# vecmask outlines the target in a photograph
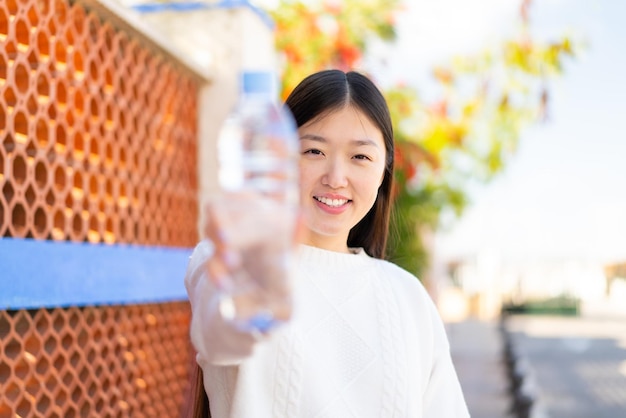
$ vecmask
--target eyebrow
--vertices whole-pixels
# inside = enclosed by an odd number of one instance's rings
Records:
[[[358,146],[373,146],[379,149],[379,145],[371,139],[367,138],[361,139],[355,139],[350,142]],[[323,137],[318,135],[312,134],[305,134],[300,136],[300,140],[310,140],[323,143],[329,142]]]

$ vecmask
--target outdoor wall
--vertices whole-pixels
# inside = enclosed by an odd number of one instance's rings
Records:
[[[199,205],[217,191],[216,150],[216,140],[222,123],[235,104],[239,90],[239,76],[242,70],[266,70],[275,71],[277,67],[277,58],[274,44],[273,23],[263,11],[247,2],[235,0],[164,4],[154,3],[146,3],[141,0],[115,0],[121,4],[133,4],[135,10],[141,13],[141,20],[159,28],[159,34],[166,39],[178,56],[186,58],[197,67],[210,69],[211,82],[201,86],[199,98],[198,130],[199,176],[198,185],[200,194]],[[202,211],[200,211],[199,229],[203,223]]]
[[[83,416],[178,416],[182,406],[192,357],[188,339],[189,310],[182,281],[189,253],[199,238],[199,211],[203,189],[208,189],[215,176],[213,151],[217,129],[236,96],[236,66],[225,62],[218,66],[220,47],[208,69],[183,56],[157,31],[148,30],[140,13],[127,14],[108,1],[32,0],[5,0],[0,7],[0,416],[60,417]],[[222,18],[242,22],[237,13],[222,11]]]

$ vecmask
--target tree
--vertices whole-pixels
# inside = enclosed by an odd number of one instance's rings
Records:
[[[574,43],[565,35],[556,40],[546,41],[533,40],[529,16],[530,0],[523,0],[519,11],[520,31],[515,37],[505,39],[497,46],[469,56],[452,57],[448,63],[433,69],[433,81],[439,85],[442,96],[430,104],[420,101],[416,86],[398,85],[383,92],[390,106],[396,137],[396,216],[389,246],[390,258],[418,276],[423,274],[428,264],[428,251],[424,242],[424,232],[438,228],[442,211],[451,210],[460,216],[467,203],[467,188],[470,180],[488,181],[501,172],[509,158],[515,153],[523,128],[546,119],[551,79],[562,74],[565,59],[574,55]],[[277,49],[284,55],[283,98],[306,75],[325,68],[351,69],[359,66],[371,40],[376,38],[391,42],[395,39],[394,16],[402,7],[397,0],[360,0],[308,2],[282,0],[270,13],[276,22]]]
[[[373,37],[388,41],[395,39],[394,22],[394,15],[398,8],[398,0],[382,0],[308,1],[299,1],[281,0],[277,7],[269,12],[276,23],[276,47],[285,59],[282,77],[282,92],[285,97],[305,75],[326,68],[352,69],[358,64],[367,48],[368,39]]]

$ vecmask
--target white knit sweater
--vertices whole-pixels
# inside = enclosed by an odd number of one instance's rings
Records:
[[[185,282],[192,307],[191,339],[198,353],[197,360],[204,373],[204,383],[210,402],[212,417],[272,418],[321,417],[344,418],[395,417],[455,418],[469,416],[457,377],[450,358],[448,342],[442,322],[427,292],[414,276],[391,263],[369,257],[362,249],[356,254],[337,253],[307,246],[299,247],[294,293],[295,313],[291,321],[265,341],[257,342],[248,335],[239,332],[221,318],[217,310],[215,290],[205,276],[203,265],[209,254],[210,245],[201,242],[196,248],[191,258]]]

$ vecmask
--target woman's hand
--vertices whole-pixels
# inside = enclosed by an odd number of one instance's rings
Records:
[[[292,313],[291,296],[291,263],[296,244],[301,240],[306,230],[304,223],[295,210],[263,196],[240,193],[229,193],[207,203],[205,207],[206,220],[204,234],[214,245],[213,253],[206,263],[207,279],[220,291],[222,298],[220,310],[225,319],[233,320],[240,329],[267,332],[277,324],[282,323],[290,319]]]
[[[206,218],[204,231],[204,235],[213,245],[213,251],[211,256],[206,263],[207,277],[217,289],[223,289],[227,286],[228,278],[233,276],[233,271],[239,267],[240,262],[238,253],[227,244],[225,235],[220,224],[219,212],[214,203],[210,202],[205,206]]]

